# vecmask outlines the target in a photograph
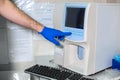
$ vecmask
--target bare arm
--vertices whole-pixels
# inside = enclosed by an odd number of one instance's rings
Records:
[[[42,35],[43,37],[44,35],[44,39],[45,38],[51,42],[58,46],[60,46],[60,45],[59,41],[56,40],[56,38],[57,36],[59,40],[63,40],[65,37],[66,36],[68,36],[72,34],[71,32],[64,32],[54,29],[46,27],[45,27],[41,24],[37,22],[33,19],[18,8],[9,0],[0,0],[0,15],[1,15],[6,18],[13,22],[21,25],[28,28],[32,29],[36,31],[38,31],[38,33]]]
[[[18,8],[15,6],[17,5],[15,5],[9,0],[0,0],[0,15],[1,15],[11,21],[21,25],[23,26],[34,30],[40,32],[43,30],[44,26],[41,24],[37,22],[33,19]]]

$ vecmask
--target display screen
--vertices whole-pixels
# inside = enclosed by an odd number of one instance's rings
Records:
[[[83,29],[84,29],[84,20],[85,12],[85,8],[75,8],[67,7],[66,10],[65,22],[65,26],[68,27],[76,28]]]

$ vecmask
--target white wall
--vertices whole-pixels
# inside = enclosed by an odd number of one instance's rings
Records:
[[[107,0],[107,3],[120,3],[120,0]]]
[[[56,3],[63,2],[93,2],[95,0],[35,0],[33,1],[42,2],[52,2]]]
[[[120,3],[120,0],[116,0],[117,3]]]

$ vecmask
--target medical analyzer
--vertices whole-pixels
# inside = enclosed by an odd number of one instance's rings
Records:
[[[88,75],[93,74],[109,67],[111,67],[112,63],[112,58],[119,53],[120,53],[120,4],[101,3],[66,3],[65,5],[63,18],[63,22],[62,30],[64,31],[68,31],[72,32],[72,35],[67,37],[64,43],[64,48],[62,48],[62,51],[55,51],[55,63],[61,66],[79,73],[81,73],[85,75]],[[58,21],[57,24],[59,24]]]

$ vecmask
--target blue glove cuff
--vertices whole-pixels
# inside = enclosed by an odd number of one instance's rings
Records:
[[[47,27],[45,25],[43,29],[40,33],[39,31],[38,34],[44,34],[45,31]]]

